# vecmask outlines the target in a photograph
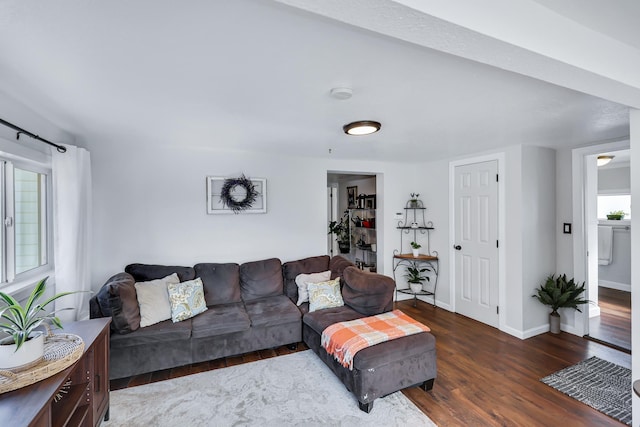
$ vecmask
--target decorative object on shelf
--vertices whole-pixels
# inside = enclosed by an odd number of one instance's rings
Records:
[[[54,396],[54,402],[58,402],[63,399],[64,396],[69,393],[72,384],[72,380],[68,379],[58,390],[56,394]]]
[[[376,196],[375,194],[373,195],[365,195],[364,200],[364,209],[376,209]]]
[[[347,189],[347,204],[349,209],[357,208],[357,186],[348,186]]]
[[[423,207],[422,202],[418,199],[419,195],[419,193],[410,193],[410,199],[408,202],[407,207],[410,208],[419,208]]]
[[[73,334],[50,334],[45,339],[43,357],[35,364],[23,370],[0,370],[0,393],[4,393],[24,387],[50,377],[62,371],[77,361],[82,355],[84,351],[84,343],[81,337]]]
[[[349,216],[349,211],[347,210],[344,214],[339,221],[331,221],[328,226],[329,231],[328,234],[334,234],[338,243],[339,249],[341,253],[350,253],[350,233],[348,220]]]
[[[427,276],[422,275],[423,272],[432,271],[426,267],[422,268],[418,268],[417,263],[412,266],[408,266],[405,275],[407,281],[412,292],[416,294],[422,291],[422,285],[424,281],[428,281],[431,279]]]
[[[54,313],[45,311],[46,306],[57,299],[75,292],[65,292],[57,294],[40,303],[40,300],[46,292],[47,276],[36,284],[29,297],[24,307],[14,298],[6,293],[0,292],[0,300],[6,305],[0,311],[0,330],[10,336],[0,340],[0,369],[11,370],[26,369],[42,359],[44,352],[44,333],[34,330],[44,322],[50,322],[59,328],[63,328],[60,320]]]
[[[620,210],[615,210],[617,211],[612,211],[606,215],[608,220],[623,220],[626,214],[624,211]]]
[[[573,279],[567,280],[566,274],[556,276],[552,275],[547,278],[544,284],[540,285],[536,290],[536,294],[531,295],[542,303],[549,306],[552,310],[549,316],[550,328],[550,332],[555,334],[560,333],[561,316],[558,312],[558,308],[573,308],[580,312],[578,305],[589,303],[589,300],[579,297],[585,290],[585,283],[578,285]]]
[[[211,176],[207,177],[207,213],[211,214],[266,213],[266,179],[258,178],[248,178],[243,174],[236,178],[213,177]]]
[[[419,250],[422,246],[416,242],[414,241],[413,240],[410,244],[412,248],[412,252],[413,256],[417,258],[419,255]]]

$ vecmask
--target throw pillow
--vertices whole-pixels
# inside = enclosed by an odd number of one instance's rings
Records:
[[[203,283],[199,277],[193,280],[176,284],[168,284],[169,299],[171,303],[171,318],[174,323],[188,319],[207,310],[204,296]]]
[[[343,306],[344,304],[340,288],[340,278],[336,278],[336,279],[318,283],[309,283],[308,288],[310,306],[309,307],[309,312],[311,312],[322,309]]]
[[[309,301],[309,297],[307,288],[309,283],[317,283],[327,281],[329,280],[331,275],[331,270],[322,272],[309,274],[300,274],[296,276],[295,280],[298,290],[298,298],[297,305],[299,306],[303,303]]]
[[[171,318],[171,305],[169,301],[169,296],[167,286],[171,283],[176,284],[180,282],[178,275],[175,273],[167,277],[146,282],[139,282],[135,283],[135,287],[137,295],[138,302],[140,309],[140,327],[144,327],[152,325]]]

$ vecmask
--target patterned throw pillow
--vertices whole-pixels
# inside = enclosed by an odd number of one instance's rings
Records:
[[[336,278],[336,279],[318,283],[308,283],[308,289],[310,306],[309,307],[309,312],[312,312],[321,309],[344,306],[344,302],[341,294],[340,283],[340,278]]]
[[[204,297],[203,284],[201,278],[176,284],[171,284],[168,286],[169,298],[171,305],[171,317],[173,322],[179,322],[193,317],[207,310],[207,308]]]
[[[322,272],[309,274],[300,274],[296,276],[295,281],[297,285],[298,291],[298,298],[297,305],[299,306],[303,303],[309,301],[308,289],[308,283],[317,283],[329,280],[331,275],[331,270]]]

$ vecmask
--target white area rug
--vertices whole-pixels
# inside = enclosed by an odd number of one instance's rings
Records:
[[[110,392],[110,420],[102,425],[106,427],[123,426],[354,426],[434,426],[436,425],[400,392],[376,400],[370,413],[366,414],[359,409],[357,400],[311,350],[154,383]]]

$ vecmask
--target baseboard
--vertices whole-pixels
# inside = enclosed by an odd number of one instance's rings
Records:
[[[522,331],[506,326],[502,326],[498,329],[501,331],[520,339],[524,339],[524,335]]]
[[[529,329],[524,331],[522,339],[526,339],[529,338],[548,332],[550,328],[548,324],[544,324],[534,328]]]
[[[631,292],[631,285],[617,282],[603,280],[599,280],[599,286],[603,287],[622,291]]]

